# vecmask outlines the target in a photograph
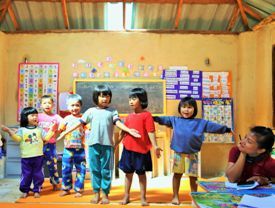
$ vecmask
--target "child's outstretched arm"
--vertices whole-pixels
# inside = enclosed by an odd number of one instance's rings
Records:
[[[133,136],[137,138],[140,138],[141,136],[137,130],[135,129],[131,129],[126,126],[119,120],[118,119],[115,123],[116,126],[122,130],[126,132],[127,132]]]
[[[47,142],[48,141],[58,132],[58,127],[57,123],[53,123],[50,127],[49,131],[45,133],[45,132],[43,132],[43,136],[41,137],[43,137],[43,141]],[[45,137],[44,135],[45,134]]]
[[[155,136],[155,132],[150,132],[148,133],[149,137],[149,138],[153,147],[155,151],[155,153],[158,159],[161,155],[161,151],[163,151],[159,146],[158,148],[157,144]]]
[[[164,126],[172,127],[172,118],[174,117],[170,116],[153,116],[154,123],[155,122],[156,122],[161,125],[166,125]]]
[[[83,125],[79,119],[78,123],[77,121],[74,126],[72,126],[64,131],[57,137],[56,141],[59,141],[60,140],[69,133],[80,127],[82,125]]]
[[[9,135],[14,141],[19,142],[23,139],[18,135],[15,134],[15,132],[6,126],[2,125],[1,127],[2,131],[3,131],[9,134]]]

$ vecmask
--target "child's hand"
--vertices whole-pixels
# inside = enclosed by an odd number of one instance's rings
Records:
[[[137,138],[140,138],[141,136],[138,131],[134,129],[130,129],[128,133]]]
[[[11,136],[13,134],[15,134],[15,130],[13,130],[4,125],[1,125],[2,132],[3,131],[7,133]]]
[[[156,146],[155,153],[158,159],[159,157],[160,159],[161,153],[161,151],[163,151],[161,148],[157,147]]]
[[[63,139],[63,138],[66,134],[63,132],[56,138],[56,142],[62,139]]]

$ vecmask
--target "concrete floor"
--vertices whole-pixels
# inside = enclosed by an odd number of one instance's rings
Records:
[[[0,179],[0,202],[15,202],[21,195],[22,194],[19,190],[19,185],[20,179],[10,179],[3,178],[5,179]]]

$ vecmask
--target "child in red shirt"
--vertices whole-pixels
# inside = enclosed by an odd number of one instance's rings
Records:
[[[129,134],[124,134],[122,133],[119,141],[123,140],[123,144],[124,146],[120,161],[119,162],[119,167],[125,174],[125,194],[122,202],[120,202],[124,205],[130,203],[130,191],[133,175],[135,171],[139,178],[141,197],[141,205],[144,206],[148,205],[146,198],[146,171],[152,171],[152,162],[151,158],[150,149],[153,146],[156,155],[159,159],[161,149],[157,145],[155,137],[155,128],[153,119],[151,113],[145,110],[148,105],[147,94],[145,90],[141,88],[135,88],[130,91],[129,98],[129,104],[134,112],[130,114],[126,117],[125,124],[129,128],[133,128],[137,130],[140,134],[142,138],[136,138]]]

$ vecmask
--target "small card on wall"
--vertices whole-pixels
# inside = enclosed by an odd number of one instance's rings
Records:
[[[56,113],[58,104],[57,105],[58,87],[59,67],[59,63],[20,63],[18,69],[18,109],[17,117],[19,121],[19,119],[21,110],[26,107],[32,107],[36,108],[41,113],[40,105],[40,101],[42,96],[47,94],[53,97],[55,104],[53,113]]]

